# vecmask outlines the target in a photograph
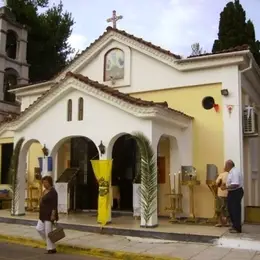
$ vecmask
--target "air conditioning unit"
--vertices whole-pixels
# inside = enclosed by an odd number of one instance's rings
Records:
[[[258,134],[258,116],[256,113],[254,108],[249,106],[247,106],[244,108],[243,121],[243,131],[245,136],[257,136]]]

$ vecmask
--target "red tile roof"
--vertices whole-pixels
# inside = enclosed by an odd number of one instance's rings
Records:
[[[249,50],[249,46],[245,44],[245,45],[234,47],[220,51],[209,53],[203,53],[199,55],[192,55],[186,58],[190,58],[199,57],[213,55],[221,54],[225,53],[236,52],[247,50]]]
[[[146,41],[143,39],[135,36],[126,32],[126,31],[113,28],[113,27],[110,26],[106,28],[106,31],[93,42],[84,50],[80,53],[76,55],[74,59],[59,73],[52,78],[54,79],[62,73],[78,58],[86,52],[99,41],[110,32],[113,31],[122,35],[128,37],[141,43],[145,45],[163,53],[171,56],[177,59],[181,59],[181,56],[173,53],[171,51],[167,50],[155,45],[150,42]]]
[[[174,109],[168,107],[168,106],[167,102],[157,102],[142,100],[143,99],[133,97],[128,94],[123,93],[106,85],[100,83],[96,81],[94,81],[80,74],[75,74],[71,72],[67,72],[64,80],[63,78],[60,82],[64,81],[66,78],[71,77],[75,78],[75,79],[85,83],[86,84],[101,91],[110,95],[118,98],[126,102],[142,107],[156,107],[160,108],[177,113],[191,119],[194,118],[184,113]],[[55,83],[49,90],[42,94],[39,98],[23,111],[18,115],[16,117],[8,118],[0,123],[1,125],[4,123],[8,122],[13,121],[19,118],[35,107],[35,105],[39,103],[46,96],[50,93],[54,91],[59,84],[60,83]]]
[[[92,80],[80,74],[76,74],[71,72],[67,72],[66,75],[68,77],[72,77],[82,82],[112,96],[116,97],[126,102],[142,107],[157,107],[165,109],[179,114],[187,117],[192,118],[192,117],[187,115],[184,113],[174,109],[168,107],[168,103],[166,101],[164,102],[158,102],[142,100],[143,99],[132,97],[131,95],[124,93],[120,92],[117,90],[113,88],[108,86]]]

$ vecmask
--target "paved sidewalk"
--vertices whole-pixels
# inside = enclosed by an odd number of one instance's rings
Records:
[[[141,254],[173,258],[179,258],[185,260],[238,260],[260,260],[260,252],[254,251],[225,248],[222,248],[206,244],[184,243],[179,242],[152,240],[139,238],[103,235],[99,234],[82,232],[70,230],[65,230],[66,234],[66,238],[62,240],[59,244],[74,247],[90,249],[88,248],[101,249],[100,252],[111,251],[116,252],[120,255],[120,252],[137,253],[141,258]],[[30,226],[17,225],[13,224],[0,223],[0,238],[4,236],[16,237],[16,236],[24,238],[24,240],[20,242],[22,243],[28,239],[39,241],[41,241],[34,227]]]
[[[78,256],[67,254],[62,254],[52,255],[50,258],[50,255],[45,254],[45,250],[41,249],[22,246],[18,245],[3,243],[0,242],[0,249],[1,247],[0,254],[0,259],[5,260],[17,260],[19,255],[19,260],[26,260],[30,259],[37,260],[47,260],[51,259],[60,260],[101,260],[100,258],[89,257],[83,256]],[[104,259],[102,260],[107,260],[108,259]]]

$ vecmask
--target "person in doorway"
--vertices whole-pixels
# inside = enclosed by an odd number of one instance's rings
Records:
[[[230,230],[231,233],[241,233],[242,231],[241,214],[242,207],[241,209],[241,204],[244,193],[243,186],[243,178],[241,172],[236,168],[234,163],[232,160],[228,160],[225,164],[225,169],[228,173],[227,181],[226,184],[222,184],[221,189],[226,191],[227,189],[228,193],[227,201],[229,214],[232,225],[232,227]]]
[[[216,182],[216,183],[218,187],[218,191],[216,201],[216,214],[218,218],[218,222],[216,225],[216,227],[229,226],[228,219],[227,199],[228,191],[226,190],[222,190],[221,187],[224,183],[225,185],[227,180],[228,174],[228,172],[224,171],[224,172],[219,174],[217,179]]]
[[[59,220],[58,219],[58,195],[54,187],[53,186],[53,180],[51,176],[46,176],[42,178],[42,183],[44,187],[44,189],[42,197],[40,202],[39,215],[39,219],[37,224],[36,229],[40,235],[46,243],[47,249],[47,254],[55,254],[56,252],[56,247],[54,243],[52,243],[48,236],[48,234],[52,231],[54,222]]]

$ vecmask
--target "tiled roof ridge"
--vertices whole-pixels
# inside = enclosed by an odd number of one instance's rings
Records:
[[[172,56],[177,59],[181,59],[181,55],[177,55],[168,50],[162,48],[153,44],[150,42],[144,40],[144,39],[137,37],[134,35],[130,34],[123,30],[112,28],[114,27],[108,26],[102,35],[101,35],[97,38],[88,46],[74,57],[66,67],[59,73],[55,75],[52,79],[54,79],[64,72],[73,62],[87,51],[100,40],[111,31],[114,31],[120,34],[128,37],[150,47],[163,53],[168,55]]]
[[[154,44],[151,42],[149,42],[132,34],[127,33],[125,30],[122,30],[108,26],[106,29],[107,32],[112,31],[114,31],[125,36],[126,36],[139,42],[163,53],[168,55],[172,56],[177,59],[181,59],[181,56],[173,53],[172,52]]]
[[[162,102],[159,102],[149,101],[134,97],[128,94],[120,92],[118,90],[103,84],[99,83],[98,81],[94,81],[85,76],[81,74],[77,74],[70,71],[66,73],[66,77],[72,77],[80,81],[108,94],[116,97],[124,101],[138,106],[145,107],[156,107],[166,109],[166,110],[174,112],[187,117],[192,118],[192,117],[180,111],[173,109],[169,107],[167,102],[166,101]]]
[[[194,118],[182,112],[168,107],[168,103],[166,101],[164,102],[158,102],[142,100],[143,99],[133,97],[128,94],[120,92],[119,91],[108,86],[100,83],[97,81],[92,80],[87,77],[82,75],[83,74],[76,74],[69,71],[69,72],[66,73],[66,77],[53,85],[50,89],[46,91],[40,96],[31,104],[23,111],[18,115],[11,118],[7,118],[1,122],[0,121],[0,125],[13,121],[21,117],[22,116],[30,110],[37,104],[47,95],[52,91],[59,85],[68,78],[71,77],[84,83],[89,85],[90,86],[110,95],[118,98],[126,102],[142,107],[156,107],[168,110],[179,114],[189,118]]]
[[[133,103],[140,106],[153,106],[157,105],[158,106],[167,107],[168,109],[168,105],[167,102],[158,102],[142,100],[143,99],[133,97],[128,94],[120,92],[119,90],[113,88],[106,85],[102,84],[97,81],[92,80],[88,77],[81,74],[74,73],[70,71],[66,73],[66,77],[72,77],[91,86],[104,92],[111,95],[119,98],[130,103]]]
[[[197,55],[191,55],[186,58],[202,57],[205,56],[221,54],[225,53],[236,52],[247,50],[249,50],[249,45],[247,44],[243,44],[245,45],[241,45],[234,47],[233,47],[219,51],[208,53],[204,53]]]

